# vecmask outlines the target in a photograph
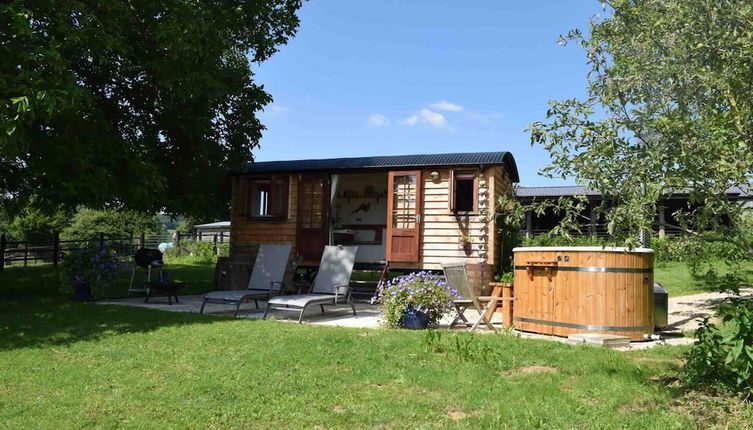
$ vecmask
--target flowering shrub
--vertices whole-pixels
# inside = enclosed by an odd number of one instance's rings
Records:
[[[62,265],[60,274],[61,280],[60,291],[68,295],[76,284],[89,284],[94,297],[109,297],[114,289],[114,282],[118,279],[127,279],[126,272],[130,266],[124,258],[113,249],[92,247],[65,254],[62,259]]]
[[[425,271],[421,271],[387,281],[379,285],[377,292],[371,303],[382,305],[386,326],[394,328],[401,327],[406,310],[410,307],[417,311],[425,313],[429,324],[435,324],[441,319],[442,315],[453,309],[453,300],[460,297],[456,290],[449,287],[443,278]]]

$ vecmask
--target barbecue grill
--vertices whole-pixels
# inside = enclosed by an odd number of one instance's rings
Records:
[[[157,249],[143,248],[137,250],[134,256],[135,265],[134,265],[130,281],[128,292],[148,293],[148,283],[151,282],[151,273],[153,268],[159,270],[159,279],[162,279],[162,268],[164,265],[162,252]],[[138,267],[139,267],[145,270],[145,275],[144,282],[141,287],[134,287],[133,285],[136,272]]]

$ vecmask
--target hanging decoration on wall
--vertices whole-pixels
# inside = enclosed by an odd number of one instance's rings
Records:
[[[365,202],[361,204],[360,204],[357,208],[352,211],[351,210],[351,214],[355,214],[359,212],[364,212],[364,213],[368,212],[371,208],[371,206],[370,202]]]

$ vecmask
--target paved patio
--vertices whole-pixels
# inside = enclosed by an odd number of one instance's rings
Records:
[[[656,341],[646,342],[632,342],[629,349],[643,349],[666,343],[672,345],[688,344],[693,342],[693,338],[682,336],[683,332],[692,332],[704,316],[713,314],[726,295],[719,293],[708,293],[674,298],[670,297],[669,304],[669,326],[663,334],[667,339],[663,342]],[[381,318],[378,307],[362,300],[355,303],[357,315],[353,315],[349,306],[331,306],[325,307],[326,312],[322,314],[318,306],[313,306],[305,312],[304,323],[319,325],[358,328],[380,328]],[[202,295],[180,296],[180,303],[168,304],[167,297],[152,297],[148,303],[144,303],[142,297],[109,300],[96,302],[102,304],[130,306],[174,312],[199,312],[203,299]],[[252,303],[242,305],[238,318],[260,319],[263,315],[265,303],[260,301],[258,310]],[[233,317],[234,306],[207,304],[204,314]],[[519,337],[562,342],[567,342],[566,338],[514,331]],[[269,317],[275,320],[297,322],[297,312],[273,311]],[[449,315],[439,323],[440,328],[446,328],[452,320]],[[748,288],[741,291],[743,297],[753,298],[753,289]],[[494,314],[493,323],[501,328],[501,314]],[[466,313],[471,321],[477,314],[470,310]],[[488,333],[490,331],[481,325],[479,331]]]
[[[318,306],[313,306],[305,311],[304,322],[309,324],[361,328],[375,328],[379,326],[379,312],[377,307],[366,303],[356,303],[357,316],[353,315],[350,306],[325,306],[326,313],[322,314]],[[130,298],[101,301],[97,303],[130,306],[174,312],[188,312],[199,313],[203,299],[203,295],[179,296],[180,303],[169,305],[166,297],[158,297],[150,298],[148,303],[144,303],[143,297],[136,297]],[[256,309],[253,302],[241,306],[238,318],[262,319],[266,302],[259,302],[259,309]],[[235,311],[235,306],[212,304],[207,304],[204,310],[204,314],[232,317]],[[268,317],[278,320],[288,320],[293,322],[297,321],[298,312],[273,311]]]
[[[380,313],[378,307],[365,301],[355,301],[357,315],[354,316],[349,306],[326,306],[323,314],[318,306],[312,306],[306,310],[303,322],[308,324],[358,328],[379,328],[381,323]],[[179,296],[180,303],[169,305],[167,297],[156,297],[150,298],[148,303],[144,303],[143,297],[137,297],[99,301],[98,304],[121,305],[175,312],[199,312],[203,299],[203,295]],[[242,305],[238,316],[239,318],[262,319],[264,312],[265,302],[261,301],[257,310],[253,302]],[[236,307],[227,305],[207,304],[204,310],[204,314],[232,317]],[[298,312],[272,311],[268,317],[283,321],[297,322]],[[448,316],[440,322],[440,327],[446,327],[451,323],[452,317]],[[501,326],[501,314],[496,314],[493,319],[493,323]],[[465,313],[469,320],[478,314],[470,310]]]

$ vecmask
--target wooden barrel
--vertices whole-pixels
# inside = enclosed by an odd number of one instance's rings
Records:
[[[527,247],[514,249],[514,288],[515,300],[513,320],[514,326],[521,330],[560,336],[566,336],[578,333],[599,333],[625,336],[633,340],[644,340],[644,335],[653,334],[653,251],[649,249],[637,249],[589,247]]]
[[[466,269],[471,286],[473,290],[474,294],[483,296],[488,295],[491,289],[489,283],[493,281],[493,274],[494,276],[493,266],[488,264],[471,264],[466,264]]]

